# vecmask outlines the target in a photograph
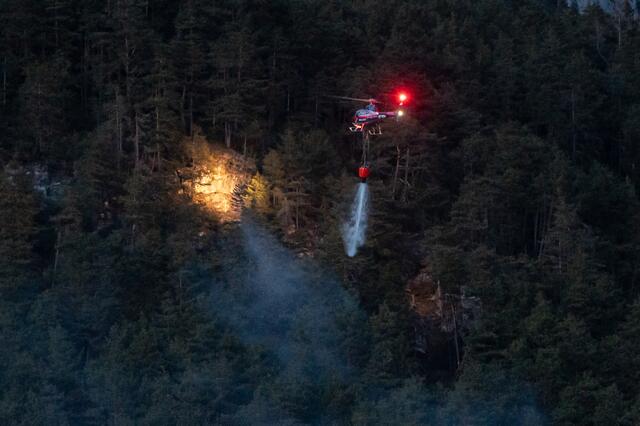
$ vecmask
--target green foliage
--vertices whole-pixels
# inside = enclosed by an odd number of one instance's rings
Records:
[[[462,375],[449,395],[447,405],[442,415],[443,424],[467,424],[488,425],[493,424],[506,425],[511,424],[534,425],[546,424],[547,420],[544,415],[539,412],[530,391],[526,385],[518,382],[517,378],[509,376],[500,365],[489,363],[481,365],[475,364],[467,365]]]
[[[33,191],[31,178],[22,171],[10,176],[5,173],[0,174],[0,279],[3,298],[12,298],[15,291],[19,291],[31,275],[31,268],[35,265],[34,240],[36,229],[37,204]]]
[[[264,214],[268,212],[270,208],[269,201],[268,184],[265,178],[260,173],[256,173],[252,178],[246,190],[246,194],[242,197],[245,203],[245,207],[255,209],[256,211]]]

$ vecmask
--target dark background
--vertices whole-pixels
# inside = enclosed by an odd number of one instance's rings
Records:
[[[595,6],[581,10],[554,0],[314,1],[96,0],[0,0],[0,409],[1,424],[638,424],[640,420],[640,307],[638,303],[640,142],[640,24],[630,1],[613,1],[607,13]],[[345,257],[339,232],[343,213],[353,193],[360,144],[345,129],[357,104],[343,103],[325,96],[385,97],[399,86],[412,94],[405,121],[388,124],[372,145],[372,207],[367,244],[355,258]],[[256,160],[258,169],[244,200],[255,216],[236,225],[220,223],[181,192],[175,171],[199,162],[192,147],[207,139]],[[480,298],[482,318],[461,337],[463,361],[452,363],[450,347],[426,357],[413,350],[415,335],[404,286],[425,267],[446,293]]]

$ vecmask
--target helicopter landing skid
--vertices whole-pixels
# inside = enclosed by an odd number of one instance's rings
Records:
[[[366,133],[373,136],[380,135],[382,134],[382,130],[380,126],[376,125],[371,128],[367,128],[366,130],[364,125],[359,125],[354,123],[354,125],[348,128],[351,132],[356,133]]]
[[[380,135],[382,134],[382,130],[380,126],[378,125],[368,130],[369,135],[375,136],[376,135]]]

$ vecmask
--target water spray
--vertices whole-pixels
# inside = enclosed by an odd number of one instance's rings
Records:
[[[369,189],[366,180],[359,183],[354,201],[351,207],[350,215],[348,221],[343,225],[342,234],[346,253],[349,257],[353,257],[357,254],[357,250],[364,245],[366,238],[366,231],[368,218],[369,198]]]

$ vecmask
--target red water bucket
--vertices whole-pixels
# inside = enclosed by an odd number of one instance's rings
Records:
[[[368,178],[370,173],[370,169],[369,168],[365,166],[361,166],[358,170],[358,175],[360,179],[364,182]]]

